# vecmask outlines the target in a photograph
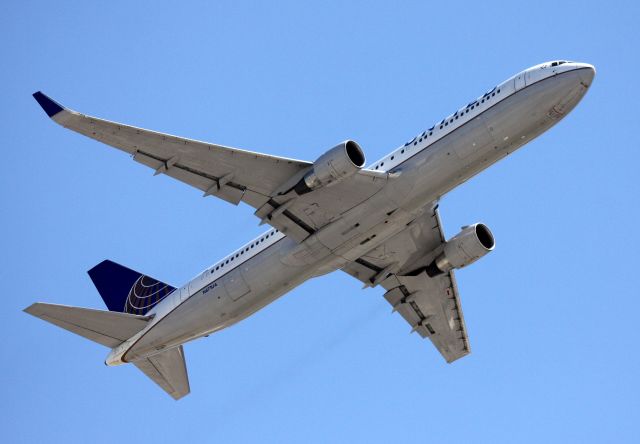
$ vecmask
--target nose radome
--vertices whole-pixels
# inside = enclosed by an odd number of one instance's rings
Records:
[[[579,73],[580,77],[585,84],[589,85],[591,84],[596,72],[595,68],[593,65],[585,63],[580,63],[577,68],[579,69]]]

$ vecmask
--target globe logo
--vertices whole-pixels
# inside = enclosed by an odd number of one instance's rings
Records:
[[[143,315],[156,305],[175,289],[174,288],[147,276],[142,275],[134,283],[129,292],[123,312],[132,314]]]

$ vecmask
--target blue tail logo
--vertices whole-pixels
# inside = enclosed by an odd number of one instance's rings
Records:
[[[172,292],[176,289],[167,284],[118,264],[109,260],[105,260],[88,271],[89,275],[105,303],[110,311],[122,312],[141,315],[145,314]]]

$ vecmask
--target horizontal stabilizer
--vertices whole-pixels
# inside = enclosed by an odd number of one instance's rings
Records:
[[[134,361],[133,364],[137,367],[176,400],[181,398],[190,393],[190,388],[184,355],[183,347],[179,346],[139,361]]]
[[[35,303],[25,309],[25,312],[93,341],[111,348],[116,347],[143,329],[146,325],[150,318],[148,317],[123,313],[44,303]]]

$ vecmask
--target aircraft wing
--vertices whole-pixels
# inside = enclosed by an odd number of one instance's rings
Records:
[[[311,166],[309,162],[268,155],[174,136],[89,116],[70,110],[55,102],[39,91],[33,95],[45,111],[55,122],[69,129],[131,154],[134,160],[154,169],[157,174],[163,173],[198,189],[209,195],[214,195],[235,204],[243,200],[255,207],[263,205],[274,193],[279,186],[297,173]]]
[[[311,162],[291,159],[178,137],[85,115],[64,107],[41,92],[35,92],[34,97],[52,120],[65,127],[128,153],[137,161],[153,169],[156,174],[165,174],[200,190],[207,196],[215,196],[236,205],[242,201],[256,209],[255,215],[299,242],[349,209],[367,199],[382,187],[386,178],[383,174],[370,171],[359,173],[334,186],[301,196],[295,195],[291,188],[312,166]]]
[[[471,352],[456,282],[453,271],[431,278],[427,274],[423,267],[442,251],[445,240],[437,208],[429,209],[410,224],[407,228],[365,255],[342,269],[369,286],[380,285],[387,290],[384,296],[393,307],[394,312],[398,312],[421,337],[429,338],[449,364]]]

